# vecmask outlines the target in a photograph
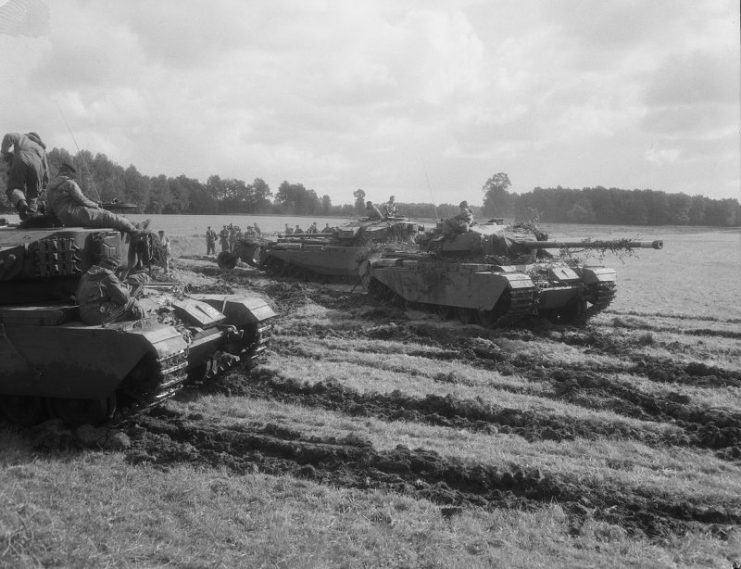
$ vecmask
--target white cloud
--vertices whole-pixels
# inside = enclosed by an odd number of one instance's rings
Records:
[[[37,130],[51,144],[74,150],[67,124],[80,146],[151,175],[187,175],[204,180],[211,174],[244,179],[264,178],[274,189],[285,179],[330,195],[335,202],[350,202],[353,188],[396,194],[399,201],[481,201],[481,186],[494,172],[507,171],[516,190],[528,190],[537,185],[640,187],[738,197],[739,143],[737,6],[729,0],[683,0],[587,2],[580,0],[499,1],[385,0],[334,1],[326,0],[216,0],[208,4],[183,1],[56,0],[50,4],[50,34],[39,39],[0,37],[4,57],[0,80],[14,87],[0,92],[0,120],[8,130]]]

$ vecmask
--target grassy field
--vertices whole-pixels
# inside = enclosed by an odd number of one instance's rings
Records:
[[[272,298],[280,314],[265,363],[249,373],[236,372],[104,434],[118,442],[92,441],[55,423],[24,430],[9,426],[0,427],[0,567],[276,567],[293,568],[348,567],[468,568],[485,567],[687,567],[730,568],[741,559],[741,323],[737,318],[611,307],[582,329],[534,322],[505,331],[441,320],[435,315],[386,306],[349,286],[323,286],[270,278],[246,266],[224,273],[211,262],[193,255],[176,261],[176,273],[196,291],[256,291]]]

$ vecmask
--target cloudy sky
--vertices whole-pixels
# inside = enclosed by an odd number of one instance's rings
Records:
[[[391,192],[402,202],[482,203],[482,186],[493,173],[507,172],[517,193],[539,186],[644,188],[720,198],[740,198],[739,11],[738,0],[208,0],[0,0],[0,131],[38,131],[49,146],[103,153],[123,167],[133,164],[145,175],[189,176],[204,181],[212,174],[246,180],[265,179],[274,191],[284,179],[330,196],[334,203],[351,203],[354,189],[363,188],[371,199],[384,202]]]

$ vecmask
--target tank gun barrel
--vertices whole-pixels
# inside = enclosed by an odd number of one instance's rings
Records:
[[[645,241],[619,240],[572,241],[544,241],[528,240],[526,241],[518,241],[517,245],[527,249],[559,249],[572,248],[595,249],[627,249],[642,248],[663,249],[663,240]]]

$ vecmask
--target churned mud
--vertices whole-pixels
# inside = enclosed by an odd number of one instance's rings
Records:
[[[545,441],[568,444],[574,441],[636,442],[647,447],[715,455],[721,467],[736,468],[741,462],[741,413],[732,405],[716,404],[741,386],[741,369],[708,362],[673,337],[674,327],[609,312],[585,327],[560,326],[543,321],[528,321],[510,329],[494,330],[447,321],[376,301],[352,285],[325,286],[272,277],[252,269],[223,270],[198,258],[198,265],[182,267],[195,275],[186,285],[190,292],[232,294],[247,289],[269,297],[279,315],[265,364],[247,373],[235,372],[200,386],[198,391],[278,402],[284,405],[325,410],[348,419],[367,417],[393,425],[395,421],[448,428],[491,437],[493,445],[501,434],[521,437],[524,444]],[[128,462],[162,467],[183,463],[226,469],[236,474],[257,472],[294,476],[337,487],[388,491],[434,502],[446,518],[469,508],[532,510],[557,501],[568,515],[572,533],[578,535],[587,518],[617,524],[633,534],[659,537],[697,529],[722,536],[724,526],[741,523],[741,499],[712,505],[692,496],[682,497],[637,483],[623,486],[606,478],[598,482],[580,472],[548,471],[513,462],[497,467],[487,463],[442,456],[431,449],[399,447],[379,451],[368,441],[353,435],[321,438],[301,431],[288,420],[281,424],[237,423],[185,411],[174,405],[145,412],[119,425],[116,431],[70,431],[58,425],[30,433],[38,448],[101,448],[124,453]],[[406,391],[403,386],[388,392],[352,388],[339,377],[290,377],[273,359],[317,361],[328,354],[342,362],[351,341],[355,352],[368,355],[381,369],[416,375],[393,358],[396,353],[455,369],[456,361],[491,379],[487,389],[542,399],[543,404],[522,408],[496,402],[496,397],[465,397]],[[713,322],[697,321],[681,333],[712,343],[714,338],[733,341],[741,336],[725,325],[713,328]],[[430,364],[426,376],[439,393],[460,384],[474,390],[476,385],[455,371],[429,372]],[[551,411],[557,402],[587,413],[570,415]],[[616,459],[615,469],[632,468]],[[709,400],[696,394],[705,389]]]
[[[587,516],[617,524],[634,533],[656,536],[685,531],[699,524],[736,524],[741,522],[741,503],[734,508],[711,508],[688,501],[677,502],[668,496],[647,493],[635,488],[629,490],[607,483],[591,486],[578,476],[570,477],[552,475],[537,469],[514,466],[501,468],[442,457],[434,451],[400,446],[388,451],[376,451],[369,442],[352,436],[326,439],[309,436],[279,425],[229,426],[208,424],[199,415],[183,416],[171,412],[153,411],[128,429],[133,445],[126,453],[130,463],[146,463],[164,466],[182,462],[229,469],[237,473],[260,472],[271,474],[287,474],[341,487],[386,490],[429,500],[440,505],[442,515],[453,515],[457,508],[469,507],[530,509],[554,501],[559,502],[570,517],[572,530],[576,534]]]

